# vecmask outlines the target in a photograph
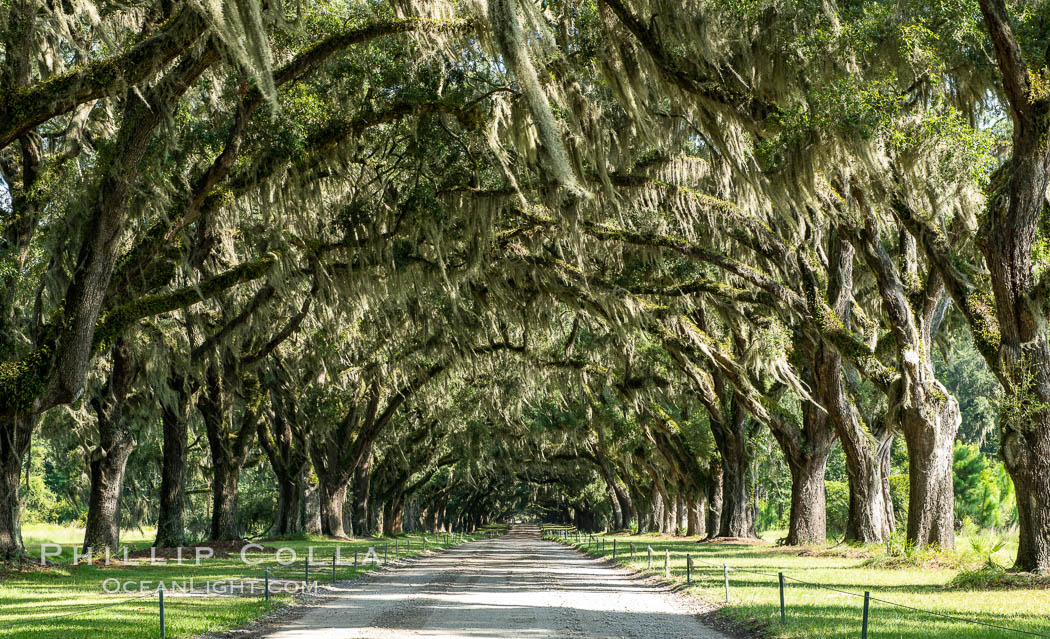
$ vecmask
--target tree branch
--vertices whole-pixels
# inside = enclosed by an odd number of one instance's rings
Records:
[[[4,147],[34,127],[81,104],[104,97],[116,95],[128,87],[136,85],[153,75],[187,49],[206,29],[205,20],[193,8],[186,7],[166,22],[158,32],[122,53],[92,62],[27,88],[11,92],[0,104],[0,148]]]

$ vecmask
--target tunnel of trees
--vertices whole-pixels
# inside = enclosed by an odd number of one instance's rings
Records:
[[[588,529],[628,529],[717,537],[753,537],[761,529],[785,528],[786,543],[879,542],[899,528],[913,544],[952,547],[962,520],[1019,528],[1018,569],[1050,570],[1050,3],[1027,0],[668,1],[664,0],[480,0],[135,2],[9,0],[0,11],[0,557],[21,558],[23,521],[82,521],[86,548],[117,548],[122,528],[155,524],[157,546],[308,532],[336,537],[473,527],[523,513]]]

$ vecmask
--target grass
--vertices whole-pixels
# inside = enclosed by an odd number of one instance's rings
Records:
[[[729,566],[730,601],[719,614],[769,637],[819,639],[860,637],[864,590],[871,593],[869,639],[1016,639],[1026,635],[926,614],[922,610],[1050,636],[1050,588],[955,587],[951,582],[964,569],[978,567],[983,560],[969,552],[967,540],[960,540],[953,567],[940,560],[928,562],[917,552],[910,565],[906,562],[888,568],[877,560],[881,548],[852,549],[847,547],[825,550],[734,544],[700,543],[695,539],[637,535],[606,535],[605,548],[581,541],[580,548],[594,556],[612,557],[612,539],[617,541],[617,562],[645,572],[647,568],[647,546],[654,549],[652,574],[663,574],[664,551],[670,550],[672,579],[688,592],[711,602],[725,601],[723,564]],[[785,573],[786,624],[780,621],[778,572]],[[686,555],[695,560],[692,585],[686,585]],[[1004,562],[1012,549],[1008,546],[996,557]],[[629,560],[630,543],[635,547],[634,561]],[[908,608],[882,602],[892,602]]]
[[[225,558],[203,559],[200,566],[193,563],[192,553],[187,555],[183,565],[172,563],[150,566],[148,558],[126,565],[72,565],[72,548],[82,536],[83,530],[50,526],[27,526],[23,536],[30,555],[38,558],[40,543],[62,543],[63,553],[50,568],[0,572],[0,639],[84,639],[102,637],[109,639],[154,639],[159,636],[158,582],[164,582],[169,592],[165,599],[167,638],[178,639],[240,626],[294,600],[291,593],[274,593],[266,603],[260,580],[255,596],[188,596],[173,591],[174,581],[203,590],[203,583],[245,579],[262,580],[264,568],[269,567],[274,586],[304,579],[304,559],[312,546],[315,565],[311,566],[310,581],[324,584],[332,581],[331,561],[338,547],[342,564],[336,567],[338,580],[355,577],[353,563],[355,550],[359,558],[359,573],[374,569],[363,563],[369,547],[375,547],[381,562],[385,545],[392,561],[395,553],[395,539],[336,541],[321,537],[303,536],[259,543],[271,548],[292,548],[299,556],[291,567],[279,566],[272,551],[247,553],[248,560],[262,562],[255,566],[244,565],[236,552]],[[126,533],[121,539],[132,551],[149,548],[153,538],[150,530]],[[396,544],[401,556],[421,554],[423,538],[419,535],[397,537]],[[110,579],[133,584],[134,594],[107,594],[102,587]],[[428,549],[444,539],[428,535]],[[139,583],[146,582],[144,596],[137,599]],[[406,540],[412,552],[406,552]]]

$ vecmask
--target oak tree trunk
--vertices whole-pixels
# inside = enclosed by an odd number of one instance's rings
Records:
[[[157,533],[154,546],[159,547],[180,547],[185,545],[185,475],[188,441],[188,411],[189,394],[181,394],[179,401],[174,407],[162,406],[162,420],[163,440]],[[177,393],[182,383],[171,384]]]
[[[308,534],[316,535],[321,533],[320,488],[318,483],[307,483],[304,488],[303,505],[303,530]]]
[[[909,508],[907,516],[907,539],[917,546],[934,545],[950,549],[955,546],[953,464],[953,445],[961,420],[959,404],[939,382],[934,381],[928,390],[923,405],[912,405],[901,411],[901,425],[907,445],[909,465]]]
[[[330,537],[341,538],[346,536],[343,524],[343,511],[347,487],[345,484],[328,485],[322,482],[320,491],[321,503],[321,533]]]
[[[357,536],[366,536],[374,532],[369,528],[368,515],[369,503],[371,495],[371,470],[372,456],[370,455],[354,470],[353,483],[353,498],[352,511],[353,528]]]
[[[708,489],[708,509],[705,515],[707,520],[706,524],[707,536],[712,537],[717,536],[721,526],[722,501],[723,489],[723,474],[721,463],[714,463],[712,470],[712,480]]]
[[[1050,415],[1044,410],[1033,416],[1025,429],[1013,427],[1005,432],[1002,438],[1002,449],[1006,467],[1014,482],[1017,500],[1019,521],[1019,544],[1016,565],[1019,569],[1043,573],[1050,571],[1050,472]],[[1050,394],[1041,401],[1050,402]]]
[[[747,479],[750,461],[747,454],[746,412],[735,401],[725,424],[718,424],[711,422],[722,464],[722,503],[718,533],[718,537],[755,537],[753,513],[751,506],[751,495]]]
[[[29,447],[32,431],[36,421],[36,415],[18,415],[12,418],[5,418],[0,425],[0,559],[22,558],[25,554],[21,533],[21,506],[19,494],[19,480],[24,459]]]
[[[104,438],[112,442],[108,450],[96,450],[90,463],[90,493],[83,546],[85,552],[91,547],[96,553],[108,548],[115,552],[119,545],[120,517],[120,502],[126,463],[135,445],[135,441],[129,430],[117,426],[103,426],[103,430],[120,431]]]
[[[895,529],[895,523],[888,484],[888,473],[890,448],[889,442],[884,440],[883,445],[871,454],[865,447],[864,454],[858,455],[851,461],[847,455],[847,470],[849,482],[849,512],[845,540],[863,543],[880,543]]]
[[[126,401],[137,376],[138,366],[128,338],[122,338],[113,348],[112,355],[113,363],[112,370],[105,385],[91,403],[96,411],[99,440],[90,457],[90,490],[84,544],[85,552],[89,547],[99,552],[107,548],[115,552],[119,544],[120,516],[120,502],[126,463],[137,442],[127,423],[124,412]]]
[[[237,515],[237,507],[239,495],[239,476],[241,467],[222,455],[213,455],[213,469],[212,490],[213,496],[210,540],[237,540],[241,538]]]
[[[730,455],[723,457],[724,466],[722,504],[718,537],[755,537],[754,527],[753,512],[750,506],[751,496],[747,480],[748,463],[742,456]]]
[[[276,534],[283,535],[300,532],[300,512],[302,505],[304,482],[302,471],[284,475],[278,474],[278,496],[275,529]]]
[[[612,525],[613,529],[618,530],[623,528],[623,512],[618,499],[614,490],[607,480],[606,483],[607,494],[612,510]]]
[[[883,424],[865,424],[846,392],[842,374],[842,360],[838,352],[824,346],[818,356],[819,382],[817,393],[820,403],[828,412],[829,418],[841,443],[845,459],[849,486],[849,509],[845,539],[862,543],[879,543],[892,532],[894,525],[892,502],[889,494],[888,477],[889,461],[893,435]]]
[[[691,537],[698,536],[704,536],[706,533],[706,495],[700,494],[697,496],[691,496],[687,501],[687,508],[688,514],[686,535]]]

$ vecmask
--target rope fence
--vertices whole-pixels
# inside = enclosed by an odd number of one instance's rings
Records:
[[[861,625],[861,638],[867,639],[870,622],[870,603],[877,603],[929,616],[1025,636],[1050,638],[1050,635],[916,607],[872,596],[871,591],[855,592],[832,587],[790,576],[782,572],[774,573],[733,566],[692,557],[692,553],[686,553],[686,582],[691,585],[694,566],[697,562],[721,570],[724,582],[726,604],[730,602],[730,571],[772,578],[776,580],[780,598],[780,613],[782,624],[787,622],[787,607],[785,603],[786,581],[859,599],[863,602]],[[548,537],[571,545],[584,552],[594,552],[604,556],[606,546],[600,536],[568,530],[550,531]],[[664,548],[664,577],[671,577],[670,560],[670,549]],[[647,545],[647,571],[653,568],[653,548]],[[634,560],[635,544],[629,541],[630,563]],[[612,559],[616,561],[616,539],[612,546]]]
[[[172,595],[232,598],[237,596],[245,598],[243,585],[248,579],[253,586],[260,583],[263,600],[269,602],[272,588],[271,580],[280,583],[301,583],[308,587],[312,576],[315,584],[330,577],[331,584],[338,581],[339,568],[351,568],[350,578],[355,578],[361,569],[389,563],[388,559],[392,545],[395,562],[402,557],[414,556],[433,548],[449,548],[464,542],[497,536],[502,533],[489,530],[470,534],[461,532],[441,534],[430,539],[423,535],[422,542],[416,542],[414,553],[411,538],[406,538],[404,546],[398,538],[392,543],[383,543],[383,559],[379,560],[379,545],[371,546],[366,554],[367,560],[359,555],[359,549],[353,553],[353,562],[338,560],[344,557],[343,553],[333,553],[330,558],[323,561],[313,561],[309,559],[273,565],[255,564],[249,575],[229,575],[223,580],[241,579],[241,586],[236,589],[238,595],[209,587],[204,589],[165,588],[161,587],[115,601],[98,604],[89,604],[74,610],[28,619],[0,623],[0,630],[83,615],[141,600],[156,598],[158,607],[159,638],[166,639],[166,611],[165,592],[169,593],[167,607],[172,604]]]

